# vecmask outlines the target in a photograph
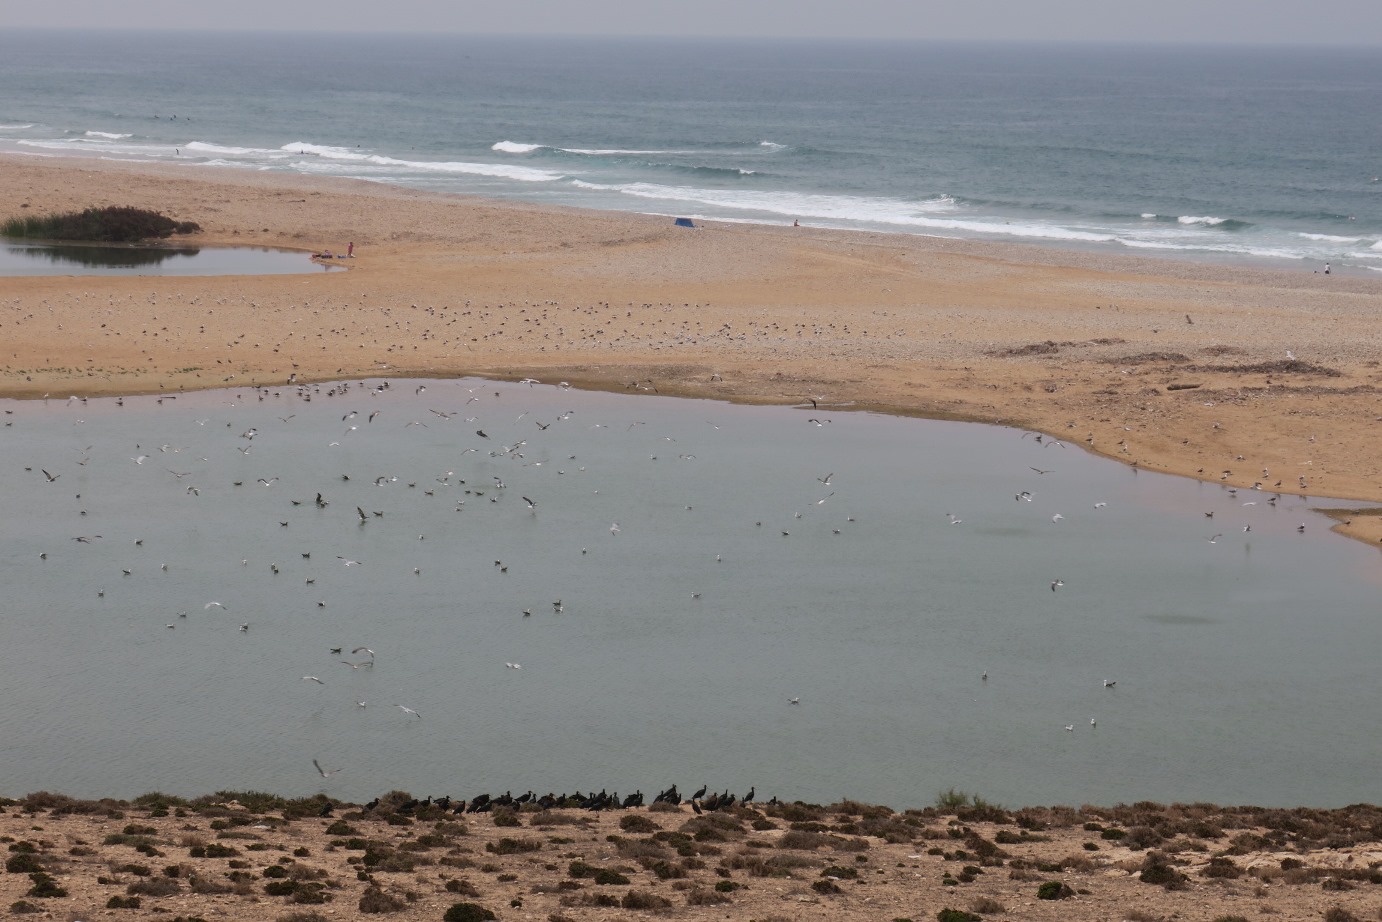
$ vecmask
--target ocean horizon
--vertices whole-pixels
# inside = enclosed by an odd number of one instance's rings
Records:
[[[636,39],[14,30],[0,37],[0,151],[340,177],[527,202],[736,222],[782,224],[1074,247],[1103,251],[1349,272],[1382,271],[1382,124],[1382,59],[1368,49],[1261,46],[1037,45],[785,40]]]

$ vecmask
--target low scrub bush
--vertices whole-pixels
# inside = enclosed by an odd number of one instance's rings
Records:
[[[25,237],[49,240],[132,243],[179,234],[197,233],[202,229],[194,222],[179,222],[153,211],[129,207],[113,206],[45,216],[23,216],[11,218],[0,224],[0,235],[11,237]]]
[[[489,922],[498,918],[492,911],[478,904],[466,902],[460,902],[452,905],[443,916],[443,922]]]
[[[655,911],[671,908],[671,902],[662,896],[646,891],[630,890],[623,898],[620,904],[623,909]]]

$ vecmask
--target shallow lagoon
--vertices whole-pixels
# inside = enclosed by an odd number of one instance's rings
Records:
[[[6,570],[1,774],[11,795],[44,788],[89,796],[250,788],[366,799],[393,788],[438,795],[500,790],[659,789],[673,782],[823,801],[846,797],[915,807],[954,785],[1006,804],[1177,800],[1326,805],[1376,799],[1379,678],[1376,552],[1330,533],[1311,502],[1149,474],[1008,429],[821,410],[751,407],[470,380],[337,385],[79,401],[6,402],[0,557]],[[342,773],[319,779],[310,760]]]
[[[21,242],[11,241],[0,242],[0,277],[66,275],[199,276],[299,274],[345,268],[342,264],[312,261],[308,253],[260,247],[155,247],[109,246]]]

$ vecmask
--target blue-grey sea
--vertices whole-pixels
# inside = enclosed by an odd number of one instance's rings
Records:
[[[365,800],[389,789],[464,797],[484,792],[725,788],[823,802],[849,797],[901,807],[925,805],[953,786],[1005,804],[1164,801],[1334,805],[1378,800],[1382,627],[1376,550],[1332,534],[1315,501],[1151,474],[1010,428],[878,416],[829,407],[751,407],[468,379],[344,384],[142,397],[4,401],[0,479],[0,643],[0,774],[6,794],[49,788],[87,797],[254,789]]]
[[[0,31],[0,150],[195,164],[353,178],[528,201],[672,215],[1077,246],[1125,252],[1351,271],[1382,270],[1382,59],[1374,49],[1266,47],[1070,46],[309,34],[132,33]]]

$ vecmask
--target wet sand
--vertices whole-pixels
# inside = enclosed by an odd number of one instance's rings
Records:
[[[0,217],[117,204],[151,208],[201,225],[204,233],[181,243],[267,245],[341,253],[354,241],[350,271],[267,277],[163,278],[57,277],[5,279],[0,309],[5,355],[0,367],[0,395],[21,397],[115,394],[367,376],[490,376],[733,400],[978,420],[1024,427],[1137,466],[1250,489],[1382,502],[1382,324],[1382,277],[1204,264],[1013,245],[791,227],[710,223],[689,231],[660,216],[590,212],[448,196],[359,182],[209,168],[10,155],[0,158]],[[1375,545],[1382,539],[1382,517],[1342,512],[1343,530]]]

